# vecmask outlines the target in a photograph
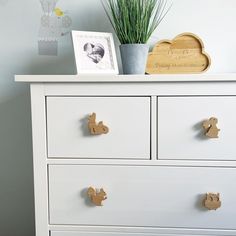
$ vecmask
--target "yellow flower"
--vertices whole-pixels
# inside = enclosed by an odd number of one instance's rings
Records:
[[[63,17],[64,13],[60,8],[56,8],[55,7],[54,12],[56,15],[57,16],[61,17],[62,15]]]

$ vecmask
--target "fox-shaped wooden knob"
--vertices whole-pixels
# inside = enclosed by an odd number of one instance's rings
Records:
[[[98,191],[92,187],[89,187],[87,191],[87,194],[93,204],[97,206],[101,206],[103,205],[102,202],[103,201],[107,199],[107,195],[105,191],[104,191],[102,187],[99,191]]]

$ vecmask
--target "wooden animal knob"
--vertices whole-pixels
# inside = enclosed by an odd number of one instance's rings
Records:
[[[97,206],[101,206],[103,205],[102,202],[103,201],[107,199],[107,195],[105,191],[104,191],[102,187],[100,190],[97,190],[92,187],[89,187],[87,191],[87,194],[93,204]]]
[[[215,210],[221,207],[220,194],[218,193],[214,194],[216,193],[206,193],[206,195],[203,201],[203,206],[209,210]]]
[[[214,117],[211,117],[211,118],[205,121],[204,121],[202,125],[205,131],[205,135],[210,138],[218,138],[218,134],[220,130],[220,128],[219,130],[217,126],[218,120],[218,119]]]
[[[96,113],[92,113],[92,115],[89,115],[88,120],[88,128],[90,132],[90,134],[94,135],[107,134],[109,132],[109,128],[103,124],[103,121],[101,121],[97,123],[96,122]]]

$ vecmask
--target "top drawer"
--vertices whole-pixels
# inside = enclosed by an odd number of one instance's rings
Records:
[[[105,158],[150,159],[150,97],[47,97],[47,116],[48,158]],[[93,112],[96,113],[96,122],[102,121],[110,129],[107,134],[94,135],[90,134],[88,127],[88,118]]]
[[[235,125],[236,117],[236,97],[232,96],[201,96],[197,97],[158,97],[158,159],[194,159],[217,160],[236,160],[236,150],[235,139],[236,129]],[[217,124],[210,124],[214,126],[209,130],[210,125],[206,130],[203,127],[203,123],[212,117],[217,118],[218,122]],[[218,136],[218,138],[212,138],[212,136]],[[211,119],[211,123],[216,120]],[[217,129],[221,129],[218,133]],[[208,136],[204,134],[208,132]]]

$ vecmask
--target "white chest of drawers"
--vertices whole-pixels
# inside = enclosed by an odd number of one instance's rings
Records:
[[[16,82],[31,82],[32,126],[33,134],[36,229],[37,236],[136,236],[145,235],[150,236],[199,235],[236,235],[236,191],[235,187],[236,175],[236,74],[206,75],[123,76],[16,76]],[[88,118],[95,111],[97,121],[102,121],[109,129],[108,134],[92,135],[88,127]],[[95,206],[87,194],[89,186],[105,189],[107,199],[102,200],[103,206]],[[205,131],[202,126],[203,121],[211,117],[217,117],[218,138],[205,137]],[[221,194],[216,201],[219,207],[217,210],[208,210],[202,202],[208,192]],[[210,203],[215,203],[212,197]]]

